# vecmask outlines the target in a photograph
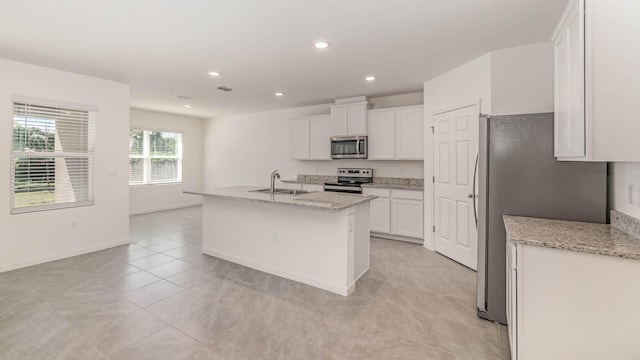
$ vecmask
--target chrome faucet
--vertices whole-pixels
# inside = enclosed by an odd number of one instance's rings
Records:
[[[270,192],[273,193],[275,192],[275,180],[276,178],[280,179],[280,175],[278,172],[278,170],[275,170],[271,173]]]

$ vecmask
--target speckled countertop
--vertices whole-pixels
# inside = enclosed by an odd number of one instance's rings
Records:
[[[403,178],[392,178],[380,177],[378,178],[374,177],[374,182],[370,184],[363,184],[364,187],[411,190],[422,191],[424,190],[424,183],[423,179]],[[323,185],[326,182],[337,182],[337,176],[309,175],[299,175],[297,179],[286,179],[281,181],[284,183],[317,184]]]
[[[508,239],[513,242],[525,245],[563,249],[580,252],[640,260],[640,240],[608,224],[603,224],[524,217],[504,215],[503,217]]]
[[[190,194],[201,195],[257,202],[271,203],[325,210],[339,211],[377,198],[377,196],[354,194],[348,194],[332,192],[313,192],[293,195],[291,194],[276,194],[252,192],[252,190],[258,190],[262,187],[238,186],[236,187],[230,187],[207,189],[200,191],[186,191],[183,193]]]

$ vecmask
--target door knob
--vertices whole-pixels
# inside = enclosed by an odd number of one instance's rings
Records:
[[[473,194],[468,194],[467,197],[469,198],[473,198],[474,197]]]

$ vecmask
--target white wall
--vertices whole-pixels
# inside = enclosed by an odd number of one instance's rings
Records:
[[[492,104],[490,114],[497,115],[527,114],[536,113],[553,112],[554,98],[553,84],[554,62],[554,50],[551,42],[546,42],[495,51],[491,53],[491,98]]]
[[[330,113],[329,104],[319,105],[251,114],[237,115],[206,120],[204,124],[203,135],[204,187],[213,187],[243,185],[268,186],[270,172],[278,168],[282,179],[293,179],[299,174],[335,175],[337,167],[372,167],[376,176],[413,177],[422,178],[423,172],[423,161],[372,161],[362,160],[306,161],[290,159],[290,119],[294,117],[325,114]],[[421,104],[421,93],[384,98],[371,98],[371,102],[376,104],[376,108]]]
[[[640,163],[634,162],[618,162],[609,164],[612,166],[609,187],[610,204],[612,209],[619,211],[636,218],[640,220]],[[630,205],[628,193],[629,186],[633,186],[632,193],[633,202]]]
[[[0,271],[12,269],[128,243],[129,221],[128,154],[129,104],[129,85],[51,69],[0,59],[0,113],[3,119],[0,132],[0,166],[4,175],[0,179],[0,216],[0,226],[2,230],[2,238],[0,242]],[[95,189],[95,205],[84,207],[10,215],[10,204],[9,179],[12,124],[11,118],[12,110],[11,96],[21,96],[59,102],[92,105],[97,107],[94,183]],[[77,225],[76,229],[71,228],[73,220]]]
[[[487,54],[424,83],[425,133],[425,148],[424,179],[431,179],[433,175],[433,139],[430,129],[433,124],[433,114],[444,109],[470,103],[480,103],[480,111],[484,113],[491,113],[491,54]],[[425,181],[425,217],[424,246],[433,250],[434,235],[432,231],[434,213],[433,204],[433,186]]]
[[[171,209],[202,204],[201,196],[183,194],[184,190],[200,189],[202,185],[202,127],[203,120],[195,118],[137,109],[130,109],[130,125],[131,129],[154,130],[178,133],[182,133],[183,149],[182,182],[175,184],[137,185],[130,187],[130,214],[137,214]]]

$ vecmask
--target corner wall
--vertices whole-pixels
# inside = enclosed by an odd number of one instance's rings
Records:
[[[170,114],[137,109],[130,109],[130,129],[152,130],[181,133],[183,145],[182,182],[174,184],[135,185],[130,187],[130,195],[129,210],[131,215],[172,209],[202,204],[202,196],[182,194],[184,190],[200,189],[202,185],[202,135],[203,121],[200,119]]]
[[[433,124],[433,114],[451,107],[480,102],[480,107],[479,111],[485,113],[491,113],[491,54],[487,54],[424,83],[425,147],[424,178],[431,179],[433,175],[433,138],[430,128]],[[429,249],[434,250],[434,234],[431,230],[434,224],[434,192],[433,185],[429,182],[425,182],[424,235],[425,233],[424,246]]]
[[[129,85],[121,83],[0,59],[0,113],[3,119],[0,126],[0,167],[5,175],[0,177],[0,225],[2,232],[0,243],[0,272],[98,250],[128,243],[129,227],[128,148],[129,110]],[[90,206],[10,215],[10,162],[12,123],[12,96],[20,96],[58,102],[92,105],[97,107],[94,183],[95,189],[95,206]]]

